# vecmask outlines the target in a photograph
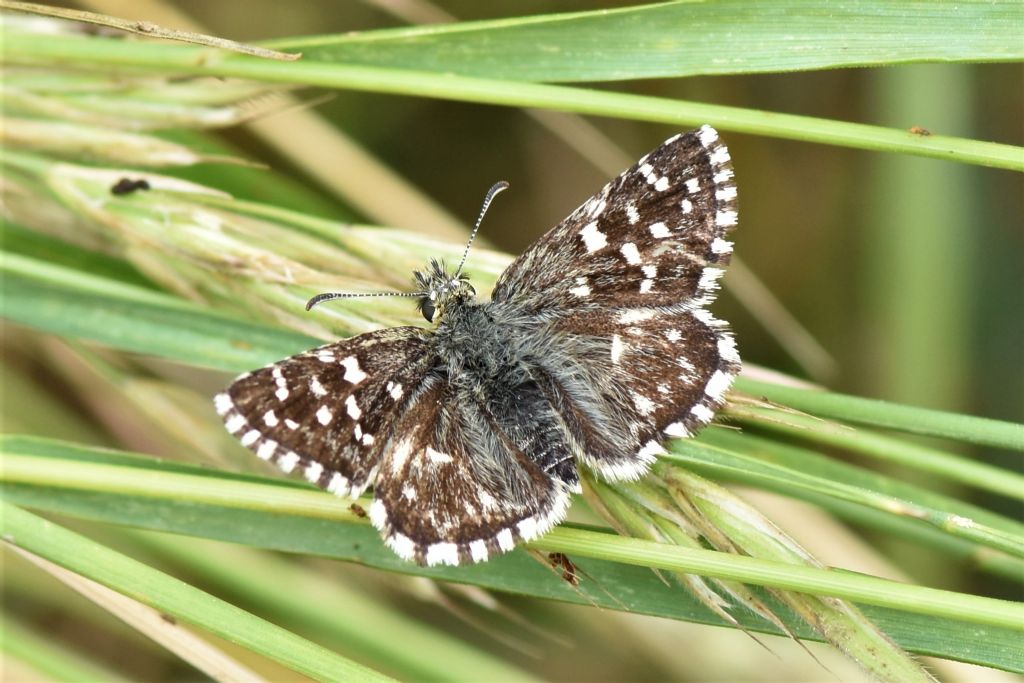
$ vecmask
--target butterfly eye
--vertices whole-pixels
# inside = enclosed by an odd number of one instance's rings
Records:
[[[435,312],[435,307],[433,303],[429,300],[424,300],[421,307],[421,312],[426,320],[432,323]]]

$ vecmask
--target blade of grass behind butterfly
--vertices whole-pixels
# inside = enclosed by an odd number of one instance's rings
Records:
[[[915,542],[952,557],[965,559],[982,569],[1017,582],[1024,574],[1024,563],[1020,559],[947,533],[941,529],[901,514],[892,509],[881,509],[839,499],[813,486],[795,485],[793,480],[809,475],[823,482],[846,481],[870,489],[875,485],[901,498],[914,498],[922,489],[911,487],[883,475],[841,463],[808,450],[747,434],[739,436],[720,430],[707,430],[698,441],[713,448],[690,452],[674,452],[671,457],[680,458],[687,468],[716,480],[751,485],[809,502],[859,526]],[[925,492],[929,503],[936,504],[936,493]],[[1007,521],[998,515],[991,520],[998,524]],[[987,519],[990,511],[978,510],[980,516]],[[777,466],[767,468],[762,466],[765,460]],[[752,460],[749,454],[755,454],[757,459]]]
[[[156,570],[4,501],[0,501],[0,526],[5,541],[136,599],[176,618],[203,628],[318,680],[358,679],[363,680],[392,680],[357,664]]]
[[[755,0],[743,2],[711,3],[673,2],[600,10],[504,18],[275,40],[265,44],[302,51],[305,60],[408,68],[512,80],[547,82],[586,82],[701,75],[772,72],[930,61],[971,61],[1012,60],[1024,57],[1018,38],[1021,21],[1012,1],[1002,0],[988,4],[947,5],[941,2],[925,6],[905,1],[870,0],[821,12],[818,5],[801,0],[777,0],[769,8]],[[608,45],[617,45],[615,59],[609,59]],[[556,49],[571,40],[572,51]]]
[[[914,519],[955,536],[1024,558],[1024,530],[1017,522],[957,500],[897,481],[883,475],[818,457],[819,472],[808,472],[803,468],[767,463],[747,454],[760,448],[782,450],[792,457],[798,450],[784,445],[752,441],[745,437],[739,444],[733,442],[733,449],[724,459],[717,448],[696,442],[678,442],[672,444],[670,453],[666,458],[691,468],[707,462],[720,473],[731,470],[750,470],[750,484],[754,476],[762,480],[759,485],[778,490],[782,486],[787,494],[800,496],[799,492],[811,492],[858,504],[881,511]],[[828,473],[845,476],[842,480],[829,478]]]
[[[129,539],[166,561],[215,586],[219,594],[227,595],[308,633],[317,633],[319,638],[335,641],[343,653],[406,680],[531,680],[526,672],[410,616],[346,583],[343,577],[328,577],[312,568],[239,546],[228,546],[165,534],[144,533],[125,530]],[[280,586],[292,586],[293,590],[281,591]]]
[[[883,401],[815,390],[799,389],[742,377],[737,380],[735,388],[756,396],[817,416],[896,430],[919,435],[940,437],[1013,450],[1024,450],[1024,425],[979,417],[905,405]]]
[[[6,453],[30,453],[51,461],[39,463],[46,482],[69,475],[72,489],[47,485],[7,485],[4,495],[25,505],[81,517],[225,540],[293,552],[353,560],[389,571],[472,583],[494,589],[582,604],[597,603],[616,610],[626,606],[631,611],[715,624],[723,623],[694,602],[687,593],[665,585],[646,569],[587,559],[579,548],[601,549],[598,555],[628,561],[640,560],[621,550],[639,543],[602,533],[595,545],[568,527],[552,533],[552,551],[565,551],[602,586],[600,590],[581,583],[584,597],[521,552],[472,568],[420,567],[401,561],[381,544],[375,531],[366,524],[338,524],[353,517],[345,504],[299,483],[278,479],[257,479],[43,440],[9,436],[1,442]],[[995,625],[967,625],[956,618],[924,616],[864,606],[869,616],[904,647],[917,651],[1012,669],[1015,661],[1009,654],[1018,635]],[[188,483],[163,499],[163,484],[139,498],[117,492],[126,485],[135,490],[150,477],[145,471],[190,474]],[[977,598],[947,593],[942,601],[949,614],[963,616]],[[81,469],[81,463],[112,464],[132,470],[123,477],[108,469],[94,477]],[[234,485],[214,499],[208,497],[223,488],[223,483],[209,487],[211,477],[219,481],[259,483],[252,495]],[[975,615],[992,621],[1005,605],[980,599],[987,606]],[[736,616],[749,630],[764,631],[767,622],[742,613]],[[672,570],[695,571],[689,562],[666,565],[656,558],[653,565]],[[786,621],[803,638],[814,637],[798,621]],[[732,566],[743,558],[716,558],[715,567]],[[198,494],[202,500],[221,500],[230,507],[192,501]],[[758,576],[743,572],[741,580],[758,583]],[[650,550],[644,550],[642,563],[651,566]],[[246,508],[270,506],[271,515]],[[895,604],[909,604],[912,598],[903,595]],[[919,592],[920,588],[903,586],[898,591]],[[319,519],[327,513],[338,519]],[[606,592],[614,593],[616,600],[611,602]],[[8,456],[4,459],[8,466],[15,460]],[[840,576],[831,575],[830,584]],[[107,491],[117,481],[116,490]]]
[[[779,434],[795,437],[802,441],[840,447],[849,452],[939,475],[951,481],[969,485],[994,493],[1024,500],[1024,476],[1005,468],[1001,468],[907,440],[895,438],[866,429],[856,429],[824,419],[811,417],[794,411],[737,402],[727,405],[726,413],[740,424]]]
[[[583,113],[688,126],[710,123],[721,131],[735,131],[879,151],[897,152],[1024,171],[1024,158],[1015,146],[935,135],[919,136],[903,131],[862,124],[637,95],[530,83],[513,82],[409,71],[305,62],[277,63],[238,56],[213,63],[202,63],[193,48],[92,38],[86,40],[55,36],[44,41],[14,35],[7,38],[5,56],[14,63],[26,60],[58,61],[77,60],[90,67],[116,67],[134,70],[229,76],[270,82],[301,84],[384,93],[391,93],[512,106],[542,107]]]
[[[36,676],[26,676],[24,680],[44,680],[62,683],[79,683],[84,680],[100,683],[126,683],[130,680],[105,665],[68,647],[51,633],[41,633],[6,612],[1,612],[0,617],[0,630],[3,634],[3,647],[5,659],[5,670],[10,680],[19,680],[15,672],[31,670]],[[25,665],[25,670],[14,663]]]

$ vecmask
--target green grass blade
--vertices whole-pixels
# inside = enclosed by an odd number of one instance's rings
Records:
[[[0,272],[3,278],[4,317],[10,321],[69,338],[95,341],[126,351],[151,354],[206,367],[241,370],[261,366],[302,349],[316,345],[318,340],[292,332],[270,328],[220,314],[169,295],[75,269],[15,254],[5,253],[0,260]]]
[[[744,482],[805,500],[843,501],[916,521],[983,547],[993,548],[1018,557],[1024,557],[1024,526],[1016,521],[948,497],[834,460],[817,457],[812,452],[746,435],[713,434],[698,441],[674,441],[667,458],[683,466],[719,479]]]
[[[1024,58],[1024,14],[1013,0],[993,2],[935,3],[882,0],[827,5],[811,0],[727,0],[715,2],[672,2],[639,7],[424,26],[273,41],[274,48],[301,51],[305,60],[430,71],[499,79],[546,82],[599,81],[718,74],[756,73],[895,64],[911,62],[1005,61]]]
[[[577,528],[561,527],[533,545],[544,550],[567,552],[579,560],[603,590],[587,586],[588,594],[581,596],[552,573],[518,552],[480,566],[422,568],[401,561],[386,549],[365,521],[355,521],[346,503],[296,483],[238,476],[36,439],[9,436],[4,440],[6,495],[21,504],[89,518],[215,538],[259,546],[353,560],[406,573],[471,583],[544,597],[597,604],[644,613],[663,614],[686,601],[686,594],[674,589],[665,594],[654,575],[605,573],[603,560],[716,576],[807,592],[832,594],[902,610],[902,620],[913,620],[913,614],[935,615],[929,626],[919,625],[922,634],[935,633],[937,623],[944,622],[941,632],[953,622],[977,623],[987,638],[999,638],[1004,629],[1024,631],[1024,607],[1007,602],[913,586],[848,573],[797,567],[707,551],[694,552]],[[905,633],[900,642],[912,650],[939,647],[930,637],[925,647],[905,642]],[[998,656],[988,652],[985,661],[994,666],[1007,666]],[[901,620],[882,617],[880,624],[886,630]],[[965,649],[943,655],[971,659]],[[645,601],[647,589],[657,594],[657,602]],[[772,630],[754,619],[755,630]],[[641,600],[635,609],[629,606],[632,600]],[[617,597],[611,602],[603,589]]]
[[[1024,150],[1017,146],[937,135],[924,136],[890,128],[772,112],[562,86],[494,80],[419,71],[330,64],[308,61],[283,63],[236,56],[213,61],[203,59],[203,52],[183,46],[124,42],[110,39],[53,36],[44,41],[11,35],[6,38],[6,58],[13,63],[40,60],[51,63],[73,63],[82,68],[122,69],[137,72],[180,72],[188,74],[245,78],[266,82],[296,84],[521,107],[533,107],[669,124],[682,127],[709,123],[723,130],[877,151],[896,152],[1015,170],[1024,170]]]
[[[736,384],[736,389],[821,417],[898,430],[909,433],[946,438],[1000,448],[1024,451],[1024,425],[991,419],[903,405],[882,401],[820,391],[793,388],[740,377]]]
[[[380,600],[343,581],[336,581],[306,567],[250,548],[205,542],[175,535],[132,532],[131,540],[151,550],[209,584],[216,586],[218,594],[236,596],[277,620],[301,626],[301,632],[317,633],[319,638],[345,644],[342,652],[402,680],[459,681],[513,681],[525,683],[535,679],[524,670],[512,665]]]
[[[0,647],[5,658],[9,658],[8,667],[14,662],[23,663],[31,668],[33,672],[45,675],[45,680],[63,683],[79,683],[86,680],[92,683],[125,683],[129,680],[103,666],[62,645],[60,641],[50,634],[44,635],[19,623],[7,614],[1,614],[0,619]],[[5,673],[10,676],[15,667],[11,666]]]
[[[342,657],[176,579],[4,501],[0,510],[0,526],[5,541],[118,591],[185,622],[192,624],[263,655],[316,680],[329,681],[386,681],[391,679]]]
[[[882,462],[897,463],[906,467],[943,476],[957,483],[975,486],[982,490],[1024,501],[1024,476],[1009,469],[998,467],[923,445],[862,429],[853,429],[848,426],[795,413],[788,410],[768,409],[745,405],[737,405],[728,407],[729,418],[739,424],[796,438],[802,441],[841,447],[850,452],[875,458]]]

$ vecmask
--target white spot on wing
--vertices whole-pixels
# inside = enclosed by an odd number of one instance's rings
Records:
[[[275,413],[272,409],[266,412],[263,416],[263,420],[266,425],[271,428],[275,427],[280,423]]]
[[[297,453],[289,451],[276,462],[277,466],[285,473],[290,473],[298,463],[300,459]]]
[[[626,215],[628,220],[630,224],[636,224],[640,219],[639,213],[633,203],[628,203],[625,208]]]
[[[536,519],[531,517],[518,522],[517,527],[520,537],[526,540],[530,540],[536,537],[538,533],[538,527]]]
[[[717,401],[721,399],[729,388],[733,380],[731,375],[716,370],[704,389],[704,393],[708,396]]]
[[[709,147],[718,140],[719,137],[716,130],[710,126],[704,124],[700,129],[698,135],[701,144],[705,147]]]
[[[692,212],[693,208],[692,202],[688,199],[683,199],[680,205],[683,213],[688,214]]]
[[[666,450],[659,444],[656,441],[652,440],[646,443],[640,450],[638,453],[638,457],[645,462],[654,462],[655,457],[666,453]]]
[[[309,388],[311,392],[317,397],[322,397],[327,395],[327,390],[323,387],[318,378],[314,376],[311,379],[309,383]]]
[[[367,374],[361,370],[357,359],[352,355],[339,362],[346,369],[342,379],[353,384],[358,384],[366,378]]]
[[[712,410],[702,404],[697,404],[689,412],[702,422],[707,423],[711,421],[714,415]]]
[[[245,426],[246,422],[244,417],[241,414],[235,413],[225,421],[225,427],[230,433],[235,434],[241,430]]]
[[[417,494],[416,489],[412,486],[407,484],[402,487],[402,494],[404,498],[410,502],[414,502],[417,498]]]
[[[354,396],[350,394],[347,398],[345,402],[347,413],[352,419],[358,419],[362,416],[362,412],[356,403]]]
[[[716,225],[723,228],[737,225],[737,211],[725,210],[723,211],[718,211],[716,215]]]
[[[385,539],[385,543],[397,554],[402,558],[408,560],[414,559],[415,551],[415,543],[408,537],[403,534],[395,533]]]
[[[277,400],[283,401],[287,399],[289,395],[289,391],[286,387],[282,386],[275,391],[275,396],[279,399]]]
[[[651,278],[642,280],[638,291],[642,294],[646,294],[652,290],[654,282]]]
[[[730,335],[723,335],[718,340],[717,346],[720,355],[723,359],[734,363],[740,361],[740,357],[737,350],[735,341]]]
[[[695,194],[699,191],[700,187],[700,183],[698,178],[692,178],[685,181],[685,185],[688,193],[691,194]]]
[[[713,165],[720,166],[726,163],[730,160],[730,155],[727,149],[723,146],[718,146],[712,153],[710,156],[710,160]]]
[[[620,335],[616,334],[612,336],[611,349],[611,359],[613,363],[617,364],[619,363],[624,350],[624,346]]]
[[[629,309],[620,313],[617,318],[617,321],[622,324],[627,325],[652,319],[656,315],[656,311],[649,309]]]
[[[620,250],[627,262],[632,265],[636,265],[641,263],[640,255],[636,243],[628,242],[623,244]]]
[[[654,189],[659,192],[667,190],[670,185],[669,181],[667,177],[663,176],[657,180],[654,184]]]
[[[487,561],[489,555],[486,543],[484,540],[476,540],[469,543],[469,548],[471,559],[475,562],[482,562]]]
[[[382,501],[376,498],[372,503],[368,511],[368,515],[373,526],[378,529],[383,529],[388,521],[388,517],[386,509]]]
[[[496,537],[497,545],[504,551],[509,551],[513,549],[515,544],[513,535],[510,529],[506,528],[499,532]]]
[[[679,438],[686,438],[692,435],[683,423],[679,422],[669,424],[663,431],[666,435]]]
[[[631,392],[634,404],[638,411],[642,415],[648,415],[654,412],[656,405],[652,400],[647,397],[635,392]]]
[[[333,418],[333,414],[330,410],[326,405],[322,405],[316,412],[316,417],[320,424],[325,426],[329,424]]]
[[[323,467],[320,463],[314,462],[308,465],[307,465],[304,471],[304,476],[307,481],[314,484],[318,483],[323,471]]]
[[[233,406],[233,403],[229,395],[225,393],[222,393],[215,396],[214,403],[217,414],[222,416],[229,412]]]
[[[589,253],[592,253],[606,246],[607,242],[606,235],[598,230],[596,222],[591,222],[586,225],[579,233]]]
[[[272,458],[277,448],[277,443],[271,440],[264,440],[259,446],[256,451],[258,457],[263,460],[268,460]]]
[[[284,422],[287,428],[291,430],[295,430],[300,426],[299,423],[289,418],[285,418]]]
[[[393,451],[391,461],[391,471],[398,474],[404,467],[406,462],[411,454],[412,448],[412,438],[407,438],[398,442]]]
[[[477,496],[481,503],[485,511],[494,510],[497,506],[497,502],[493,496],[487,491],[482,489],[478,491]]]
[[[719,188],[716,192],[716,199],[720,201],[730,201],[736,198],[737,194],[737,190],[735,186],[730,186]]]
[[[260,437],[260,433],[256,430],[248,430],[240,439],[242,445],[248,447],[255,443]]]
[[[698,289],[705,291],[713,291],[718,288],[718,279],[726,272],[722,269],[709,266],[703,269],[698,285]]]
[[[331,493],[338,496],[350,496],[350,489],[348,481],[344,476],[339,473],[335,472],[332,476],[327,485],[326,489]]]
[[[446,542],[429,545],[426,550],[425,557],[427,565],[431,566],[439,564],[458,565],[458,549],[456,543]]]
[[[733,252],[733,245],[730,241],[717,237],[711,242],[711,252],[717,254],[727,254]]]
[[[576,287],[570,288],[569,292],[578,297],[588,297],[591,293],[590,287],[584,284]]]
[[[662,222],[655,222],[649,226],[649,230],[653,237],[660,239],[668,237],[671,233],[667,226]]]
[[[451,455],[436,450],[429,446],[426,447],[426,456],[429,461],[435,464],[445,464],[453,462],[453,459]]]

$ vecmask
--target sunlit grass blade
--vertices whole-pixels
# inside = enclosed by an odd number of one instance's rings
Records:
[[[507,18],[278,40],[265,44],[303,51],[304,60],[423,70],[500,79],[528,81],[603,81],[716,74],[756,73],[934,61],[1005,61],[1024,58],[1024,49],[1019,40],[1024,21],[1012,0],[950,4],[879,0],[826,7],[808,0],[777,0],[769,4],[752,0],[734,0],[726,2],[672,2],[618,9]],[[615,59],[608,59],[608,45],[615,45]]]
[[[203,63],[194,49],[180,46],[133,43],[98,38],[80,39],[56,36],[44,41],[15,36],[7,39],[5,58],[16,64],[22,59],[61,63],[68,60],[93,68],[120,68],[134,73],[151,71],[234,77],[272,83],[285,83],[522,107],[534,107],[692,127],[707,123],[723,131],[732,131],[885,152],[896,152],[1015,170],[1024,170],[1024,150],[1017,146],[938,135],[919,136],[908,131],[819,118],[580,88],[467,77],[418,71],[308,62],[281,63],[238,56],[213,63]]]
[[[740,377],[735,387],[748,393],[816,416],[844,420],[850,422],[892,429],[909,433],[947,438],[977,444],[1024,451],[1024,425],[984,418],[904,405],[883,401],[819,391],[794,388]]]
[[[850,452],[874,458],[882,462],[896,463],[917,470],[940,475],[952,481],[1020,500],[1024,499],[1024,477],[1014,471],[990,465],[937,449],[863,429],[859,429],[784,409],[751,405],[736,401],[727,408],[730,419],[743,425],[796,438],[802,441],[841,447]]]

